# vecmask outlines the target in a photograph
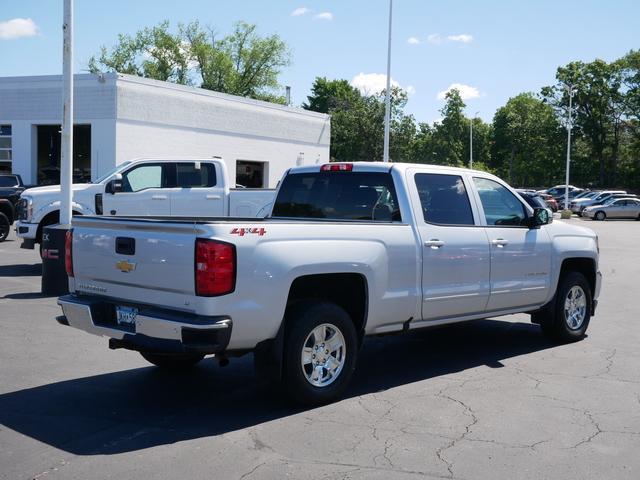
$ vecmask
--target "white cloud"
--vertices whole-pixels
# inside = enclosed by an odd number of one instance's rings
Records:
[[[38,35],[39,31],[38,27],[34,21],[30,18],[15,18],[4,22],[0,22],[0,39],[15,39],[23,37],[29,37]]]
[[[306,14],[311,12],[311,9],[310,9],[306,7],[298,7],[300,8],[296,8],[291,14],[291,16],[301,16],[306,15]]]
[[[427,42],[431,44],[438,45],[442,43],[443,39],[441,35],[436,33],[432,34],[427,35]]]
[[[322,12],[314,16],[315,19],[321,20],[325,20],[330,21],[334,18],[332,13],[330,12]]]
[[[357,88],[363,95],[375,95],[380,93],[386,89],[386,85],[387,75],[380,73],[368,73],[366,74],[361,72],[352,79],[350,83],[353,87]],[[410,95],[415,94],[416,90],[414,86],[410,85],[403,87],[395,79],[391,78],[391,86],[400,88],[404,90]]]
[[[412,45],[417,45],[421,43],[422,43],[419,38],[413,36],[408,38],[407,42]]]
[[[454,42],[469,43],[473,40],[473,36],[468,34],[461,34],[457,35],[448,35],[447,40]]]
[[[466,100],[480,97],[480,91],[475,87],[458,83],[452,83],[447,89],[438,93],[437,98],[439,100],[443,100],[448,92],[453,89],[458,90],[462,99]]]
[[[386,89],[386,81],[387,77],[385,74],[369,73],[370,74],[360,73],[353,78],[351,82],[352,86],[360,90],[361,93],[365,95],[372,95],[377,94]],[[391,85],[398,87],[401,85],[391,77]]]

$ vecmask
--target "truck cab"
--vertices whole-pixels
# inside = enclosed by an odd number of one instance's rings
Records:
[[[73,184],[73,215],[133,216],[209,216],[216,217],[234,215],[248,217],[266,215],[275,192],[268,189],[231,189],[226,166],[222,158],[196,159],[167,159],[151,158],[126,161],[91,184]],[[22,195],[18,207],[17,235],[23,240],[22,248],[34,248],[35,243],[41,243],[43,227],[59,222],[60,186],[33,187]]]

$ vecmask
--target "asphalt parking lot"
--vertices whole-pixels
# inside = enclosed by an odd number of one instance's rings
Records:
[[[595,222],[574,218],[570,222],[593,228],[600,236],[601,264],[604,280],[599,307],[584,341],[559,347],[546,342],[527,314],[480,321],[401,336],[367,339],[347,398],[329,406],[308,410],[290,408],[272,387],[254,375],[251,355],[235,360],[223,369],[210,359],[188,373],[164,373],[152,367],[134,352],[108,350],[106,340],[57,324],[53,318],[60,313],[54,297],[40,297],[40,262],[35,251],[20,250],[14,234],[0,248],[0,479],[174,478],[203,479],[318,478],[593,479],[639,479],[640,467],[640,221]]]

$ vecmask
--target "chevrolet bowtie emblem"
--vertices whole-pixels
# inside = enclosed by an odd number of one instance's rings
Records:
[[[121,260],[116,263],[116,268],[125,273],[133,272],[136,268],[136,263],[133,263],[126,260]]]

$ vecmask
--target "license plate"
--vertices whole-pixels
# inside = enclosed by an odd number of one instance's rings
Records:
[[[116,306],[116,320],[118,325],[127,326],[135,326],[135,319],[138,313],[138,309],[132,307]]]

